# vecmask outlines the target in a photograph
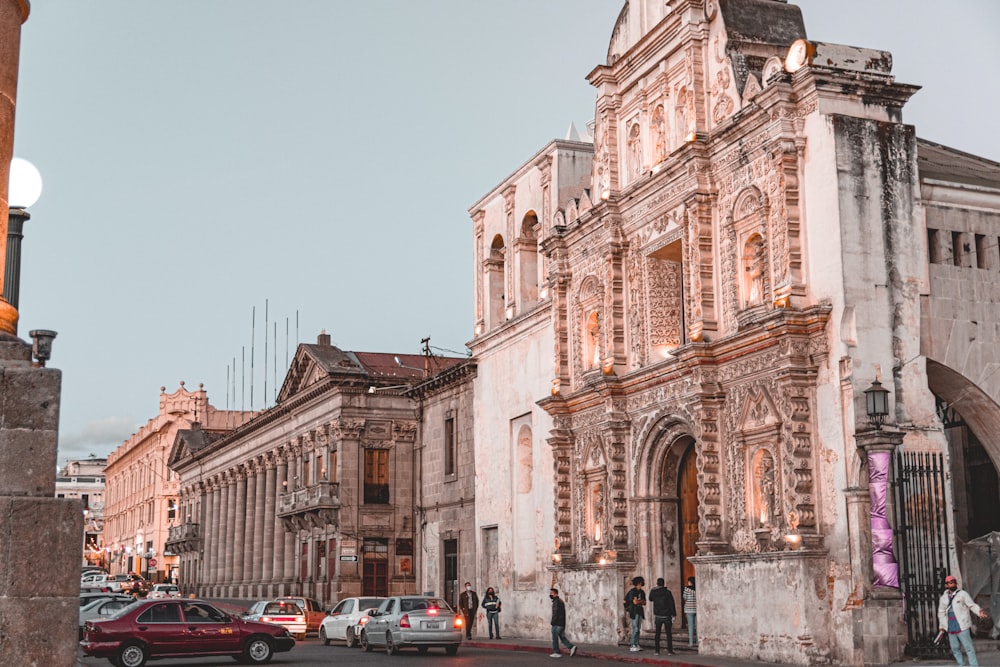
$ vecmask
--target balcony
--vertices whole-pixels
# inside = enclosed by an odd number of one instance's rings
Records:
[[[322,481],[313,485],[280,494],[278,499],[277,516],[282,519],[289,530],[296,529],[322,528],[328,525],[337,525],[340,505],[339,496],[339,483]]]
[[[169,528],[167,541],[165,545],[165,551],[169,551],[175,553],[180,553],[191,552],[200,550],[201,538],[200,524],[191,522],[187,522]]]

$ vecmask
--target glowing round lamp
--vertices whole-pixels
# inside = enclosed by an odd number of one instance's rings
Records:
[[[38,169],[25,159],[14,157],[11,162],[8,194],[10,207],[17,208],[29,208],[37,202],[42,190],[42,180]]]

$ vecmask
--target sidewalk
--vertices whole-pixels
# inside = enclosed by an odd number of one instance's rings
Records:
[[[654,655],[652,637],[642,636],[642,652],[630,652],[626,644],[616,646],[604,645],[578,644],[577,657],[586,657],[629,664],[662,665],[673,667],[769,667],[779,663],[698,654],[697,648],[688,647],[686,631],[674,635],[674,655],[667,655],[665,641],[661,642],[661,655]],[[513,637],[502,640],[475,637],[463,642],[463,646],[496,650],[512,650],[550,654],[552,641],[548,638],[519,638]],[[976,639],[974,643],[979,663],[982,667],[1000,667],[1000,641],[989,639]],[[945,657],[931,660],[924,660],[905,657],[896,663],[891,663],[890,667],[951,667],[957,664],[949,653]],[[229,613],[238,614],[247,609],[253,601],[228,599],[214,599],[210,601]],[[561,648],[564,658],[570,658],[567,649]]]
[[[629,664],[663,665],[671,667],[769,667],[777,663],[716,656],[700,655],[688,647],[685,636],[684,641],[674,641],[675,655],[666,655],[665,645],[661,643],[661,656],[654,655],[652,645],[644,642],[642,652],[630,652],[627,645],[616,646],[579,644],[576,657],[586,657]],[[544,639],[532,639],[514,638],[502,640],[474,639],[463,641],[463,646],[497,650],[511,650],[535,652],[547,654],[551,653],[551,641]],[[987,639],[976,639],[975,644],[979,664],[984,667],[1000,665],[1000,641]],[[898,667],[951,667],[957,664],[949,653],[946,657],[932,660],[919,660],[907,658],[891,664]],[[569,652],[562,647],[563,658],[569,658]]]

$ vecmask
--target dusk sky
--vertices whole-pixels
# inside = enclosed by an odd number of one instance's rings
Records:
[[[464,353],[473,331],[471,222],[466,209],[548,142],[565,136],[571,122],[582,129],[593,116],[595,95],[584,76],[603,61],[622,0],[371,0],[359,3],[336,0],[137,2],[132,0],[34,0],[23,35],[14,153],[39,167],[45,188],[24,229],[19,335],[37,328],[58,330],[50,366],[63,370],[59,461],[109,453],[157,412],[159,390],[203,385],[217,408],[259,409],[272,404],[296,342],[313,342],[323,328],[346,350],[418,353],[426,335],[440,354]],[[1000,161],[1000,136],[993,120],[1000,103],[994,68],[1000,4],[992,0],[959,0],[945,5],[927,0],[800,0],[808,35],[814,40],[889,50],[897,81],[923,86],[903,112],[920,137]],[[254,402],[249,404],[251,339],[255,348]]]

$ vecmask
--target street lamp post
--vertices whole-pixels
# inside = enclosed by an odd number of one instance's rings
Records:
[[[9,182],[10,205],[8,215],[8,225],[2,297],[16,310],[19,304],[20,269],[21,262],[21,244],[23,237],[23,224],[31,217],[27,210],[37,202],[42,190],[41,176],[36,168],[29,161],[19,158],[13,158],[11,162]]]

